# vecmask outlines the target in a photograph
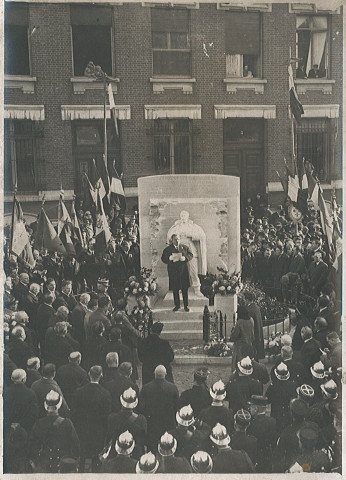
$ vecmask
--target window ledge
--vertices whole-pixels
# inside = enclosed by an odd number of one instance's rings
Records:
[[[181,90],[185,94],[193,94],[193,84],[197,82],[195,78],[175,78],[163,77],[161,78],[150,78],[150,82],[152,85],[154,94],[159,94],[164,93],[165,90]]]
[[[103,82],[97,80],[92,78],[86,77],[72,77],[70,80],[73,86],[73,90],[74,94],[84,94],[86,90],[103,90],[104,86]],[[118,86],[116,84],[120,82],[120,78],[112,78],[111,82],[112,86],[113,93],[117,95]]]
[[[254,90],[255,94],[264,94],[264,90],[266,83],[267,85],[267,80],[263,79],[255,78],[248,78],[226,78],[223,80],[226,85],[226,89],[227,93],[231,93],[233,94],[237,92],[237,90]]]
[[[296,79],[295,82],[298,96],[300,94],[304,94],[308,91],[322,91],[323,94],[332,94],[332,90],[334,83],[335,85],[335,80],[321,79],[312,79],[306,78],[308,79]]]
[[[5,79],[4,84],[5,82],[5,88],[20,88],[24,94],[34,94],[35,92],[35,84],[37,80],[37,78],[35,77],[23,75],[5,75]]]

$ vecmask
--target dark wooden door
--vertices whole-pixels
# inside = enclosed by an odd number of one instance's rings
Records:
[[[257,192],[264,193],[264,172],[263,149],[257,148],[246,148],[245,146],[239,147],[231,146],[233,148],[225,149],[224,154],[224,174],[236,176],[240,177],[241,193],[241,200],[245,201],[247,197],[251,197],[255,196]]]

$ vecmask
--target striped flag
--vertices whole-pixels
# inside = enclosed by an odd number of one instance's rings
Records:
[[[73,233],[75,242],[75,247],[78,251],[78,248],[84,248],[85,246],[84,238],[82,234],[78,218],[76,213],[75,206],[75,199],[73,199],[71,207],[71,218],[73,229]]]
[[[293,174],[291,172],[287,164],[287,162],[285,158],[284,157],[285,167],[286,165],[287,179],[287,184],[288,182],[287,189],[287,194],[289,198],[290,198],[292,202],[297,202],[298,197],[299,185],[299,178],[297,173]]]
[[[329,255],[329,260],[331,263],[334,261],[333,254],[333,222],[327,206],[323,196],[323,192],[321,188],[319,188],[318,197],[318,205],[320,210],[320,214],[322,229],[326,237]]]
[[[91,169],[91,176],[90,180],[92,185],[94,188],[94,190],[98,191],[101,198],[102,200],[106,195],[107,193],[100,173],[96,165],[95,159],[93,159]]]
[[[14,196],[13,205],[12,219],[11,242],[11,252],[20,257],[26,262],[29,266],[34,267],[35,263],[32,252],[32,248],[30,242],[30,237],[25,227],[24,219],[22,209],[20,204],[18,200]]]
[[[106,216],[104,211],[103,204],[102,200],[100,196],[99,191],[97,191],[96,216],[95,241],[95,254],[99,255],[103,253],[106,249],[108,243],[111,237],[111,233]]]
[[[299,122],[301,119],[301,115],[304,114],[304,109],[300,101],[299,100],[294,83],[292,66],[291,63],[288,67],[289,83],[290,105],[291,112],[295,119]]]
[[[111,117],[113,118],[114,123],[115,127],[116,135],[119,136],[118,122],[116,108],[112,87],[111,83],[109,83],[107,87],[109,101]]]
[[[34,243],[34,247],[39,250],[43,249],[47,249],[49,251],[55,251],[63,254],[67,253],[65,248],[62,242],[43,208],[42,206],[37,224],[37,228]]]
[[[112,166],[109,170],[110,176],[110,204],[112,205],[113,202],[117,203],[122,211],[126,211],[126,200],[124,191],[121,179],[118,174],[115,168],[115,161]]]
[[[69,214],[63,200],[63,192],[61,192],[59,201],[58,206],[58,236],[62,242],[65,247],[67,254],[76,256],[76,253],[72,238],[73,234],[72,222]]]

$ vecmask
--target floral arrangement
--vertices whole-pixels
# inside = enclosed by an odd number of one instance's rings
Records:
[[[204,276],[200,276],[201,286],[201,291],[204,295],[208,297],[216,294],[227,295],[236,294],[240,292],[243,286],[241,282],[240,273],[236,273],[230,274],[224,269],[220,267],[217,267],[218,273],[216,274],[210,274],[208,273]]]
[[[124,286],[124,293],[126,297],[130,295],[140,297],[144,295],[150,296],[155,295],[157,288],[156,276],[155,278],[152,273],[152,269],[141,268],[140,274],[137,276],[134,275],[129,277]]]
[[[232,355],[232,350],[229,344],[227,344],[223,338],[218,338],[220,339],[214,339],[209,343],[204,346],[204,352],[206,352],[208,356],[217,357],[228,357]]]
[[[280,355],[281,351],[281,338],[283,334],[282,332],[272,332],[272,333],[268,340],[265,341],[265,348],[266,356],[269,357],[275,358],[276,356]]]
[[[147,336],[148,331],[151,325],[151,318],[152,312],[149,306],[143,302],[139,302],[139,304],[133,308],[129,316],[130,321],[135,328],[140,331],[143,337]]]
[[[262,316],[264,325],[268,324],[272,324],[274,320],[282,321],[289,313],[289,309],[287,305],[281,303],[274,297],[268,295],[257,285],[251,282],[246,281],[243,286],[242,290],[239,295],[238,300],[238,305],[245,305],[244,293],[249,292],[253,293],[256,303],[259,307],[261,311]]]

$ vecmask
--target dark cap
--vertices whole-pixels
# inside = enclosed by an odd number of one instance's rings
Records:
[[[206,381],[210,372],[207,367],[199,367],[194,371],[194,375],[195,379],[198,379],[202,381]]]
[[[292,413],[296,415],[297,416],[304,417],[308,412],[308,406],[302,399],[296,398],[292,400],[290,406]]]
[[[160,322],[156,322],[152,325],[151,330],[153,333],[160,334],[162,330],[164,325],[162,325],[164,324]]]
[[[268,398],[264,396],[260,395],[252,395],[251,398],[250,402],[254,405],[265,406],[268,404],[269,404]]]
[[[241,409],[239,410],[238,410],[234,416],[235,421],[238,425],[243,426],[248,426],[251,421],[251,414],[247,410]]]

